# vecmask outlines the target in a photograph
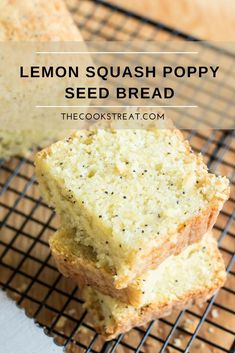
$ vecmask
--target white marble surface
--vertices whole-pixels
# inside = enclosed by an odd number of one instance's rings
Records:
[[[4,292],[0,290],[0,351],[6,353],[62,353],[64,348],[56,346],[52,338],[46,336],[41,328],[35,325],[34,321],[26,316],[23,310],[19,309],[13,301],[8,298]]]

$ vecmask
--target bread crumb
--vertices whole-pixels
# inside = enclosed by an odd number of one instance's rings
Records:
[[[149,341],[149,339],[145,341],[145,345],[149,348],[151,348],[155,347],[155,343],[151,338]]]
[[[63,316],[61,316],[57,322],[56,325],[56,327],[60,329],[64,327],[66,323],[67,319]]]
[[[22,283],[21,285],[17,287],[17,290],[22,293],[25,292],[25,291],[28,286],[28,284],[26,283]]]
[[[181,339],[179,338],[174,338],[173,344],[175,345],[173,346],[180,348],[182,344]]]
[[[72,316],[76,314],[76,310],[73,308],[72,308],[68,310],[68,314]]]
[[[211,312],[212,317],[216,319],[217,318],[219,317],[219,313],[217,309],[213,309]]]
[[[195,321],[192,320],[188,318],[182,323],[183,328],[188,331],[190,331],[190,332],[194,330],[195,326]]]
[[[198,302],[197,305],[201,310],[204,306],[204,303],[202,302]]]

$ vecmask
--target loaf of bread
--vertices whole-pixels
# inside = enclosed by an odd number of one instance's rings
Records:
[[[119,334],[128,331],[133,327],[143,325],[150,321],[170,314],[173,308],[181,309],[187,307],[195,301],[202,301],[206,300],[214,294],[217,289],[223,285],[226,278],[226,274],[223,260],[211,233],[205,235],[201,242],[190,246],[177,256],[173,256],[164,261],[155,271],[151,271],[139,279],[142,283],[138,284],[148,293],[143,297],[142,306],[139,308],[125,304],[90,287],[86,287],[83,291],[83,295],[85,302],[85,306],[92,316],[92,323],[98,332],[102,334],[104,338],[109,340],[114,338]],[[145,278],[146,282],[142,282]]]
[[[107,268],[112,275],[115,287],[119,289],[127,287],[129,283],[146,271],[157,266],[170,255],[179,253],[183,248],[200,239],[214,224],[218,214],[229,194],[228,180],[224,177],[216,176],[209,173],[200,155],[194,154],[178,130],[173,129],[116,129],[94,129],[75,132],[70,138],[61,141],[38,153],[35,161],[37,178],[43,196],[50,206],[54,207],[61,218],[62,226],[75,232],[75,240],[80,244],[91,248],[96,257],[97,267]]]
[[[0,41],[50,41],[78,41],[82,40],[79,30],[73,22],[72,18],[65,6],[63,0],[9,0],[2,0],[0,3]],[[31,150],[38,146],[45,146],[55,140],[62,138],[67,134],[58,130],[19,130],[0,130],[0,159],[7,159],[12,156],[16,155],[23,156],[27,156]]]
[[[13,156],[17,156],[26,157],[30,155],[30,153],[38,147],[44,147],[57,140],[64,137],[67,133],[61,133],[61,131],[55,130],[54,131],[50,130],[37,130],[39,129],[31,130],[32,129],[27,130],[0,130],[0,159],[4,159],[6,160]]]
[[[64,0],[52,0],[48,1],[44,0],[1,0],[0,7],[0,41],[77,41],[82,40],[80,33],[65,5]]]

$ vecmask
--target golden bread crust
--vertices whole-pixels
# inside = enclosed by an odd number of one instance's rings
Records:
[[[160,308],[156,308],[152,305],[141,308],[140,312],[128,316],[128,318],[123,318],[115,324],[117,325],[104,328],[104,327],[101,323],[94,320],[94,316],[101,315],[94,310],[89,308],[89,316],[92,316],[92,324],[94,325],[97,332],[102,335],[103,338],[108,341],[116,338],[120,334],[130,331],[134,327],[142,326],[151,321],[168,316],[172,313],[173,310],[181,310],[185,309],[198,302],[204,302],[210,298],[216,293],[217,287],[208,289],[201,293],[195,292],[190,293],[188,296],[181,300],[170,304],[166,304]],[[223,284],[221,281],[221,287]]]

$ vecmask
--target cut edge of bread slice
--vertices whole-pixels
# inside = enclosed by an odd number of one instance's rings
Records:
[[[50,236],[49,241],[50,248],[58,269],[64,276],[70,278],[81,288],[87,285],[90,285],[106,294],[108,294],[126,303],[139,306],[141,294],[135,285],[130,284],[128,287],[121,289],[116,289],[114,281],[113,274],[107,269],[101,266],[99,267],[96,261],[96,257],[91,248],[82,245],[75,241],[73,231],[61,228],[57,232]]]
[[[204,284],[197,285],[196,282],[200,275],[193,266],[187,270],[187,276],[194,276],[195,284],[177,296],[177,291],[172,298],[164,297],[164,292],[158,299],[138,308],[125,304],[114,298],[103,294],[89,286],[83,289],[83,298],[85,302],[84,306],[92,317],[91,322],[97,331],[107,340],[113,339],[120,334],[128,331],[134,327],[143,325],[152,320],[166,316],[171,314],[172,309],[184,309],[195,303],[205,301],[211,297],[224,283],[226,278],[226,274],[224,262],[214,239],[209,239],[208,245],[209,251],[206,253],[208,257],[208,266],[212,264],[211,277],[211,281],[205,276]],[[165,279],[167,282],[167,275]]]

